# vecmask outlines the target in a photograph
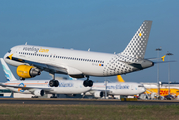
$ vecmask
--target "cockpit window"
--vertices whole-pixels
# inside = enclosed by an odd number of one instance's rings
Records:
[[[144,85],[142,84],[140,85],[137,86],[139,87],[144,87]]]
[[[10,50],[7,52],[10,53],[12,51]]]

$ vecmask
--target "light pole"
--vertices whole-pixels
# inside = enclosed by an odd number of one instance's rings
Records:
[[[105,99],[107,99],[107,85],[108,81],[106,80],[104,81],[105,85]]]
[[[168,56],[168,62],[169,60],[168,65],[168,88],[169,86],[168,91],[168,95],[170,95],[170,55],[174,55],[173,54],[168,52],[166,55]]]
[[[160,90],[159,77],[159,63],[157,63],[157,78],[158,90],[158,96],[160,96]],[[159,51],[163,50],[160,48],[162,47],[156,49],[158,58],[159,58]],[[159,61],[159,60],[158,59],[158,61]]]

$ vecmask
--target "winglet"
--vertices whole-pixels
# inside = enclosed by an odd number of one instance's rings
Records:
[[[9,68],[5,62],[3,58],[0,58],[3,69],[5,73],[5,77],[7,78],[7,81],[13,81],[17,80],[14,76]]]
[[[166,55],[165,55],[162,57],[161,58],[163,62]]]
[[[125,82],[121,76],[122,75],[117,75],[117,78],[118,82]]]

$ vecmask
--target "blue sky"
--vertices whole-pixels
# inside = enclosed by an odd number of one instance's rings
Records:
[[[71,48],[81,50],[86,50],[91,49],[91,51],[112,53],[116,52],[117,53],[122,52],[144,20],[152,20],[153,22],[151,31],[145,56],[145,58],[152,58],[157,56],[156,48],[162,47],[162,51],[160,53],[160,57],[168,52],[175,54],[169,58],[178,62],[170,63],[171,81],[175,81],[179,82],[178,77],[178,71],[179,65],[178,61],[179,57],[178,53],[179,39],[178,29],[179,25],[179,17],[178,13],[179,9],[179,1],[175,0],[136,0],[138,1],[130,0],[75,0],[35,0],[27,1],[21,0],[13,1],[5,1],[1,0],[0,3],[0,56],[3,57],[6,52],[13,46],[27,43],[30,45],[41,45],[43,46]],[[157,64],[155,66],[144,70],[123,75],[124,80],[128,82],[157,82]],[[168,63],[162,63],[159,68],[160,72],[160,81],[168,81]],[[112,82],[116,81],[116,77],[89,77],[95,81],[104,81],[106,78]],[[51,77],[46,72],[42,72],[42,75],[33,79],[50,79]],[[1,65],[0,68],[0,82],[5,82],[6,80]],[[19,78],[16,74],[16,68],[9,65],[16,78]]]

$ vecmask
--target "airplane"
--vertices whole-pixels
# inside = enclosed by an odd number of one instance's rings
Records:
[[[146,94],[150,94],[155,93],[155,95],[158,95],[158,84],[156,83],[139,83],[141,84],[145,87],[146,91],[142,93]],[[163,97],[167,95],[169,95],[169,88],[168,83],[162,82],[160,82],[160,96],[164,96]],[[170,94],[174,96],[174,95],[177,96],[179,95],[179,83],[170,83]],[[120,83],[125,83],[125,82],[121,76],[119,74],[117,77],[117,81]],[[165,55],[162,57],[161,58],[164,62]]]
[[[142,24],[133,37],[123,52],[117,54],[113,54],[97,52],[76,50],[72,49],[56,48],[42,46],[28,45],[27,44],[23,45],[18,45],[11,48],[4,56],[4,60],[9,64],[17,67],[16,73],[22,80],[40,75],[41,71],[49,72],[52,76],[50,87],[56,86],[55,74],[66,74],[72,77],[77,78],[82,78],[86,77],[88,79],[84,81],[84,86],[89,86],[90,88],[93,84],[93,80],[89,80],[89,76],[100,76],[98,77],[112,76],[130,73],[136,71],[142,70],[150,67],[154,65],[154,63],[148,59],[144,59],[145,53],[150,32],[152,21],[146,20]]]
[[[169,91],[168,93],[169,89],[170,91],[170,95],[177,96],[179,95],[179,84],[178,83],[176,84],[170,84],[170,89],[169,88],[168,84],[164,84],[160,85],[160,96],[164,96],[163,97],[167,95],[169,95]],[[158,95],[158,84],[156,83],[143,83],[143,84],[146,88],[146,90],[144,94],[149,94],[156,93],[154,94]]]
[[[93,85],[89,91],[82,93],[83,97],[87,96],[91,96],[91,95],[95,97],[93,98],[101,98],[105,95],[105,91],[107,96],[111,95],[114,99],[114,95],[120,95],[127,96],[140,94],[145,92],[146,90],[146,89],[143,84],[132,82],[121,82],[124,81],[123,78],[119,75],[117,75],[119,81],[120,79],[120,84],[119,82],[115,82],[107,83],[106,82],[102,83],[93,83]],[[73,80],[77,80],[74,78],[70,79]]]
[[[11,71],[5,62],[3,58],[0,58],[4,72],[5,72],[5,76],[7,80],[8,81],[4,83],[0,83],[0,86],[5,87],[10,90],[14,92],[16,92],[24,94],[32,94],[36,96],[34,97],[44,96],[44,94],[65,94],[69,95],[74,94],[79,94],[83,92],[89,91],[92,88],[90,87],[86,87],[82,84],[84,84],[84,81],[80,80],[73,81],[71,80],[55,80],[58,82],[58,86],[54,87],[50,87],[50,80],[28,80],[24,81],[18,80],[16,79]]]

